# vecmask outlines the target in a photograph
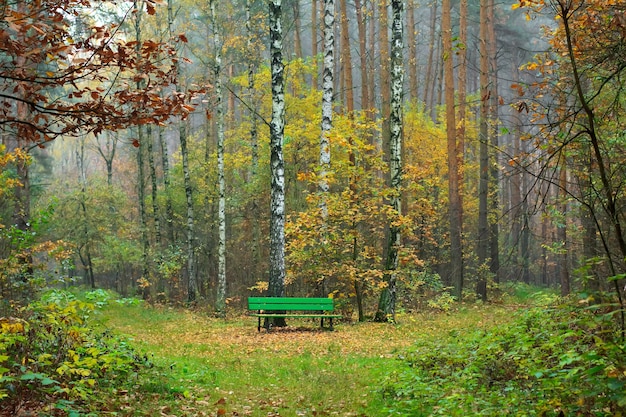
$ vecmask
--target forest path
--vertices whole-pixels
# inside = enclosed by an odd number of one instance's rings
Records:
[[[197,312],[160,307],[117,306],[103,311],[103,321],[117,332],[130,336],[141,350],[151,355],[155,364],[170,368],[186,405],[178,412],[160,414],[167,416],[305,416],[383,416],[380,390],[387,375],[404,365],[397,359],[416,342],[424,339],[452,337],[467,330],[479,328],[488,329],[506,321],[512,310],[503,306],[462,307],[455,313],[401,314],[396,325],[369,322],[361,323],[338,323],[334,332],[317,330],[318,321],[290,320],[288,328],[257,332],[256,318],[244,316],[222,319],[211,318]],[[173,410],[175,406],[165,405],[165,411]]]

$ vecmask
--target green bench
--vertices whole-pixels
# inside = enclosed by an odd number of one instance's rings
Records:
[[[258,331],[261,331],[261,318],[321,318],[321,327],[323,328],[325,319],[329,319],[329,328],[333,331],[333,318],[340,318],[343,316],[336,314],[332,314],[334,307],[334,300],[331,298],[307,298],[285,297],[248,297],[248,309],[258,312],[249,314],[254,317],[258,317]]]

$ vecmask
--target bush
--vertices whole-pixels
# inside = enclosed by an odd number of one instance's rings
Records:
[[[489,331],[476,331],[462,337],[452,333],[446,340],[433,341],[418,347],[405,358],[406,370],[389,376],[384,386],[383,394],[389,401],[388,414],[400,416],[439,415],[452,416],[556,416],[560,415],[601,416],[619,415],[626,410],[626,351],[624,343],[609,314],[599,314],[596,308],[587,310],[569,304],[555,307],[538,307],[518,313],[515,321],[506,327]]]
[[[113,387],[118,383],[122,385],[148,361],[140,356],[122,339],[107,332],[99,333],[87,328],[87,320],[94,310],[94,305],[77,299],[69,292],[53,291],[44,295],[40,301],[31,304],[22,310],[23,318],[0,318],[0,415],[15,415],[19,409],[46,410],[47,415],[75,415],[91,401],[97,392]],[[102,302],[103,294],[92,294],[98,302]]]

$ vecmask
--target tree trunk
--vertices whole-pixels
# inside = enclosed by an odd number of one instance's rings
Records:
[[[424,100],[425,110],[430,111],[433,106],[434,87],[436,78],[437,69],[432,66],[436,65],[434,59],[434,55],[436,48],[435,42],[436,40],[436,24],[437,18],[438,0],[435,0],[431,9],[431,16],[429,36],[429,52],[424,83]]]
[[[96,137],[97,148],[96,149],[105,162],[107,173],[107,184],[109,187],[112,186],[113,173],[113,163],[116,152],[117,144],[118,140],[117,133],[106,132],[104,135],[106,138],[104,145],[100,143],[99,136]],[[113,140],[111,140],[111,135],[115,135]]]
[[[210,0],[211,21],[213,29],[214,51],[214,85],[216,101],[217,125],[217,156],[219,197],[218,210],[218,276],[217,280],[216,309],[218,316],[222,317],[226,317],[226,224],[224,162],[224,109],[221,76],[221,41],[216,19],[215,4],[216,0]]]
[[[367,57],[368,68],[369,90],[368,95],[370,103],[374,106],[376,101],[376,75],[378,66],[376,62],[376,37],[377,33],[376,28],[376,23],[378,22],[377,15],[377,0],[369,0],[369,2],[371,9],[365,13],[369,20],[368,43],[370,52]],[[371,144],[375,146],[376,137],[372,136]],[[369,113],[373,116],[373,111]]]
[[[406,13],[407,17],[407,31],[408,37],[407,41],[408,51],[408,68],[409,88],[410,98],[412,102],[417,103],[419,98],[418,93],[417,53],[417,31],[415,25],[415,5],[414,0],[407,0],[407,9]]]
[[[459,62],[458,79],[459,120],[458,123],[457,152],[459,156],[459,168],[460,176],[459,183],[462,190],[464,187],[463,171],[465,146],[466,126],[467,122],[466,118],[467,100],[467,47],[467,26],[468,0],[460,0],[459,38],[458,57]],[[461,191],[461,196],[464,194]]]
[[[341,6],[341,57],[343,70],[341,72],[344,76],[345,99],[344,108],[350,114],[354,109],[354,99],[353,80],[351,55],[349,23],[347,5],[347,0],[340,0]]]
[[[140,217],[140,225],[142,245],[142,282],[141,287],[143,291],[143,298],[148,299],[150,281],[148,265],[149,255],[149,242],[147,222],[147,215],[145,205],[145,184],[144,159],[145,140],[143,126],[141,125],[137,126],[138,135],[137,140],[138,144],[137,151],[138,177],[138,194]],[[136,51],[138,61],[141,57],[141,46],[142,42],[141,27],[141,21],[142,13],[139,9],[138,2],[134,1],[135,17]],[[137,81],[137,88],[141,89],[142,85],[142,81]]]
[[[332,112],[334,89],[334,73],[335,43],[334,39],[335,11],[335,4],[334,0],[324,0],[324,55],[322,85],[323,90],[322,101],[322,116],[320,142],[320,154],[319,158],[320,170],[319,192],[323,193],[327,193],[329,189],[328,181],[326,177],[330,168],[331,156],[329,139],[328,135],[332,127],[332,122],[333,116]],[[322,199],[322,212],[325,217],[326,213],[325,203]]]
[[[490,98],[489,79],[489,52],[487,46],[487,9],[489,0],[481,0],[480,7],[480,28],[479,32],[480,52],[480,95],[481,99],[480,106],[479,139],[479,210],[477,244],[477,252],[479,271],[477,278],[476,295],[485,302],[487,298],[487,289],[486,272],[481,268],[488,263],[489,245],[488,210],[489,174],[489,153],[488,149],[489,135],[489,126],[488,122]]]
[[[86,205],[87,195],[87,183],[84,148],[85,148],[85,137],[80,137],[80,150],[78,151],[76,156],[79,167],[79,180],[81,188],[80,193],[81,197],[80,201],[81,213],[83,217],[82,221],[83,225],[83,246],[85,253],[85,257],[80,255],[81,260],[85,269],[85,273],[86,281],[92,289],[96,289],[91,253],[91,239],[89,233],[89,219]]]
[[[495,5],[494,0],[489,0],[488,11],[488,42],[489,60],[491,67],[490,72],[491,86],[490,119],[491,123],[490,146],[492,150],[492,163],[490,163],[490,209],[491,216],[489,216],[490,220],[490,271],[495,283],[500,283],[499,240],[499,224],[498,219],[500,216],[500,177],[498,152],[499,146],[499,131],[498,133],[499,108],[498,73],[497,60],[497,48],[495,30],[495,16],[494,18]]]
[[[164,133],[163,128],[158,127],[158,134],[161,153],[161,160],[163,180],[163,189],[165,196],[165,220],[167,235],[169,245],[175,245],[176,242],[174,232],[173,217],[174,219],[173,207],[170,188],[169,152],[168,151],[166,139]]]
[[[253,40],[253,35],[250,7],[250,0],[246,0],[246,25],[248,57],[248,87],[247,85],[248,99],[252,109],[249,113],[250,121],[250,131],[251,163],[249,180],[253,183],[257,181],[259,161],[258,118],[256,111],[259,105],[255,89],[255,79],[258,62],[258,51],[255,47]],[[261,265],[260,252],[261,228],[261,216],[259,208],[258,197],[254,191],[252,198],[250,214],[252,221],[252,258],[254,265]],[[253,279],[257,279],[258,270],[252,268]]]
[[[269,0],[270,49],[271,69],[272,104],[272,115],[270,125],[271,202],[270,225],[270,262],[269,295],[273,297],[281,297],[285,295],[285,189],[283,148],[284,134],[285,112],[284,90],[285,86],[284,71],[284,65],[282,59],[283,38],[282,21],[282,0]],[[284,318],[278,318],[272,320],[274,326],[282,326],[286,325]]]
[[[563,218],[563,223],[557,227],[557,240],[562,246],[558,256],[558,261],[559,279],[561,290],[561,296],[567,296],[570,292],[570,281],[568,263],[567,225],[567,200],[568,194],[566,161],[566,157],[563,153],[559,175],[559,192],[557,196],[558,200],[559,211]]]
[[[381,129],[381,136],[382,148],[385,153],[385,158],[388,163],[390,157],[388,152],[390,148],[389,143],[390,125],[389,127],[390,113],[390,97],[391,93],[390,78],[389,46],[388,23],[388,9],[386,0],[377,0],[379,7],[379,31],[380,63],[380,78],[381,100],[381,112],[380,117],[382,118]]]
[[[454,294],[458,301],[462,300],[463,280],[462,224],[462,211],[460,195],[459,174],[459,164],[458,149],[456,137],[455,96],[452,41],[451,12],[450,0],[443,0],[442,4],[443,68],[444,66],[445,88],[446,122],[447,128],[449,204],[450,238],[450,276],[454,289]]]
[[[179,121],[179,137],[181,149],[184,185],[185,190],[187,214],[186,215],[186,238],[187,260],[187,299],[190,304],[196,301],[198,292],[198,284],[196,279],[195,264],[194,238],[195,234],[194,227],[195,221],[193,203],[193,192],[191,182],[189,166],[189,153],[187,141],[187,130],[185,125],[186,121]]]
[[[360,0],[354,0],[357,22],[359,45],[361,85],[361,109],[366,110],[368,115],[372,106],[370,102],[369,89],[369,72],[367,67],[366,22],[363,11],[363,7]]]
[[[148,295],[149,271],[148,266],[149,242],[147,222],[147,216],[145,204],[145,176],[144,151],[145,141],[143,128],[140,124],[137,128],[138,137],[137,158],[138,173],[137,184],[140,222],[142,256],[142,286],[144,299],[146,299]]]
[[[165,197],[165,222],[167,229],[167,234],[169,241],[169,245],[174,245],[176,244],[173,221],[174,217],[170,185],[169,152],[167,145],[167,143],[163,128],[159,125],[158,130],[158,134],[161,153],[161,161],[163,173],[163,185]],[[173,31],[174,17],[172,6],[172,0],[168,0],[167,4],[168,16],[168,31],[171,39],[174,35]]]
[[[403,32],[404,12],[402,0],[391,0],[392,16],[391,77],[391,103],[389,142],[391,185],[393,192],[390,202],[396,216],[401,216],[402,160],[403,121],[402,116],[404,72],[403,61]],[[377,321],[396,321],[396,295],[398,256],[401,243],[401,233],[399,225],[392,220],[389,229],[389,238],[385,271],[385,278],[387,285],[381,295],[375,319]]]
[[[329,134],[332,127],[333,111],[335,43],[334,39],[335,13],[335,4],[334,0],[324,0],[324,13],[323,17],[324,23],[324,43],[323,47],[324,51],[322,82],[323,93],[322,98],[322,116],[320,140],[319,164],[320,170],[318,188],[320,195],[320,209],[322,217],[322,225],[323,231],[322,244],[326,245],[327,240],[326,231],[326,226],[328,214],[327,202],[326,201],[329,189],[328,174],[330,170],[331,158],[331,154],[329,138]],[[324,278],[322,276],[322,297],[327,295]]]
[[[299,0],[290,0],[292,1],[294,29],[294,37],[295,57],[301,59],[303,56],[303,51],[301,37],[301,30],[300,11]]]
[[[157,248],[161,246],[161,227],[159,209],[157,197],[158,193],[156,172],[154,160],[152,127],[148,124],[147,129],[147,138],[146,142],[148,159],[148,163],[151,185],[151,193],[152,213],[154,226],[155,240]]]
[[[184,120],[180,120],[178,126],[182,164],[187,213],[186,214],[186,235],[187,269],[187,300],[190,304],[196,301],[198,293],[198,286],[195,269],[195,249],[194,245],[195,229],[194,231],[195,221],[193,203],[193,192],[190,175],[188,141],[186,123]],[[173,30],[174,18],[172,10],[172,0],[168,0],[168,26],[170,35],[173,35]],[[179,81],[182,77],[182,72],[178,64],[176,69]],[[181,91],[180,85],[174,85],[175,91]]]
[[[318,13],[319,13],[317,0],[311,0],[311,54],[314,60],[315,64],[315,69],[312,76],[312,86],[315,90],[318,88],[319,68],[317,65],[318,45]]]

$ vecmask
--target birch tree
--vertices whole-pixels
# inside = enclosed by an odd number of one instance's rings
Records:
[[[335,4],[334,0],[324,0],[324,54],[322,84],[323,91],[322,100],[322,115],[320,141],[320,155],[319,159],[320,171],[319,191],[326,194],[329,190],[329,185],[327,177],[330,166],[331,158],[329,138],[328,136],[332,126],[332,110],[334,90],[334,75],[335,43],[334,36],[335,14]],[[322,196],[322,213],[325,218],[327,216],[325,203]]]
[[[218,272],[216,306],[216,310],[219,316],[225,317],[226,297],[226,223],[225,200],[224,157],[224,109],[222,93],[221,70],[221,41],[217,25],[215,7],[215,0],[210,0],[210,7],[211,21],[213,30],[214,52],[214,83],[216,102],[217,128],[218,185],[219,191],[218,214]]]
[[[320,171],[319,176],[318,189],[321,195],[320,202],[320,209],[322,217],[322,227],[325,228],[328,215],[328,211],[326,199],[329,188],[328,176],[330,169],[331,157],[329,133],[332,128],[333,114],[334,76],[335,47],[334,40],[335,12],[335,4],[334,0],[324,0],[323,31],[324,43],[323,45],[324,53],[322,79],[322,86],[323,90],[322,99],[322,113],[319,162]],[[326,244],[326,230],[323,230],[322,244]],[[323,297],[327,294],[322,281],[322,287]]]
[[[270,260],[269,295],[273,297],[280,297],[285,295],[285,190],[283,147],[285,116],[285,101],[284,92],[285,88],[284,71],[284,65],[282,59],[283,38],[282,21],[282,0],[269,0],[270,50],[271,68],[272,114],[270,124],[270,150],[271,186],[270,206],[271,210],[270,217]],[[285,326],[285,318],[276,318],[272,321],[274,326]]]
[[[389,203],[398,217],[401,211],[402,161],[401,157],[402,153],[403,125],[402,116],[404,72],[403,61],[403,19],[404,9],[402,0],[391,0],[392,13],[391,50],[391,93],[389,131],[389,145],[391,184],[393,192]],[[398,258],[398,254],[401,243],[401,234],[399,222],[393,218],[389,227],[389,240],[385,270],[385,279],[388,284],[381,295],[375,321],[395,321],[396,305],[396,293]]]

